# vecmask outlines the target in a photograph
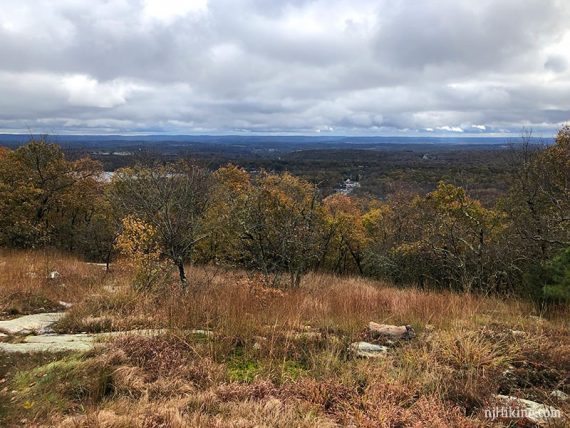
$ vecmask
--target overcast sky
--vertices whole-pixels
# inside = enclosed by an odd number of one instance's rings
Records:
[[[561,123],[570,120],[570,0],[288,0],[0,0],[0,132],[99,133],[233,133],[296,133],[310,135],[468,135],[519,134],[523,126],[533,128],[537,133],[552,134]]]

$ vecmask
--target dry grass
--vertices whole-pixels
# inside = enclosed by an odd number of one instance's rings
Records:
[[[254,427],[322,426],[451,427],[489,426],[481,411],[495,393],[511,394],[551,404],[570,414],[570,403],[557,402],[549,393],[556,388],[569,393],[570,335],[567,310],[547,319],[530,317],[537,314],[530,304],[512,299],[504,301],[480,296],[397,288],[360,278],[342,278],[315,273],[305,276],[300,290],[286,291],[266,288],[262,277],[243,272],[204,267],[190,267],[191,292],[181,294],[175,282],[148,293],[136,293],[129,286],[133,273],[115,266],[108,274],[102,268],[61,255],[29,252],[0,254],[0,309],[5,317],[42,310],[61,301],[75,304],[56,328],[63,332],[124,330],[143,328],[166,328],[169,334],[156,337],[124,337],[82,356],[54,357],[54,362],[34,368],[13,366],[6,377],[15,393],[5,397],[13,401],[4,409],[6,425],[44,424],[77,427],[160,427],[213,426]],[[364,337],[368,321],[413,325],[418,337],[395,347],[388,357],[378,360],[354,360],[347,350],[349,344]],[[212,337],[187,333],[189,329],[209,329],[215,333]],[[56,281],[45,278],[54,269],[62,275]]]

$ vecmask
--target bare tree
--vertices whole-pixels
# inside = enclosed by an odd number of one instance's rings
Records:
[[[534,143],[531,133],[527,132],[523,135],[522,144],[512,150],[513,178],[506,207],[512,219],[515,231],[525,244],[527,255],[531,260],[538,259],[544,261],[552,257],[552,251],[570,245],[569,227],[570,221],[570,166],[570,127],[564,126],[558,133],[555,144],[550,146]]]
[[[201,229],[203,217],[209,201],[210,175],[208,171],[185,162],[180,162],[172,165],[149,167],[139,166],[118,171],[114,179],[111,191],[112,202],[122,215],[133,215],[156,228],[162,255],[172,261],[178,269],[180,281],[183,288],[187,288],[187,280],[184,263],[191,260],[192,251],[195,244],[206,236]]]

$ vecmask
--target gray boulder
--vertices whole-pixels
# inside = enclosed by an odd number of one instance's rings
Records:
[[[383,346],[361,341],[362,342],[356,342],[351,344],[349,349],[356,357],[367,358],[375,358],[384,357],[388,353],[389,347]]]

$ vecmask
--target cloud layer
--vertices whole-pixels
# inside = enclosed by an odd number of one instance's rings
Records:
[[[403,0],[121,0],[106,1],[64,0],[1,0],[0,15],[0,132],[155,133],[320,133],[381,135],[406,134],[504,134],[528,127],[550,133],[570,117],[570,5],[567,0],[437,0],[414,2]]]

